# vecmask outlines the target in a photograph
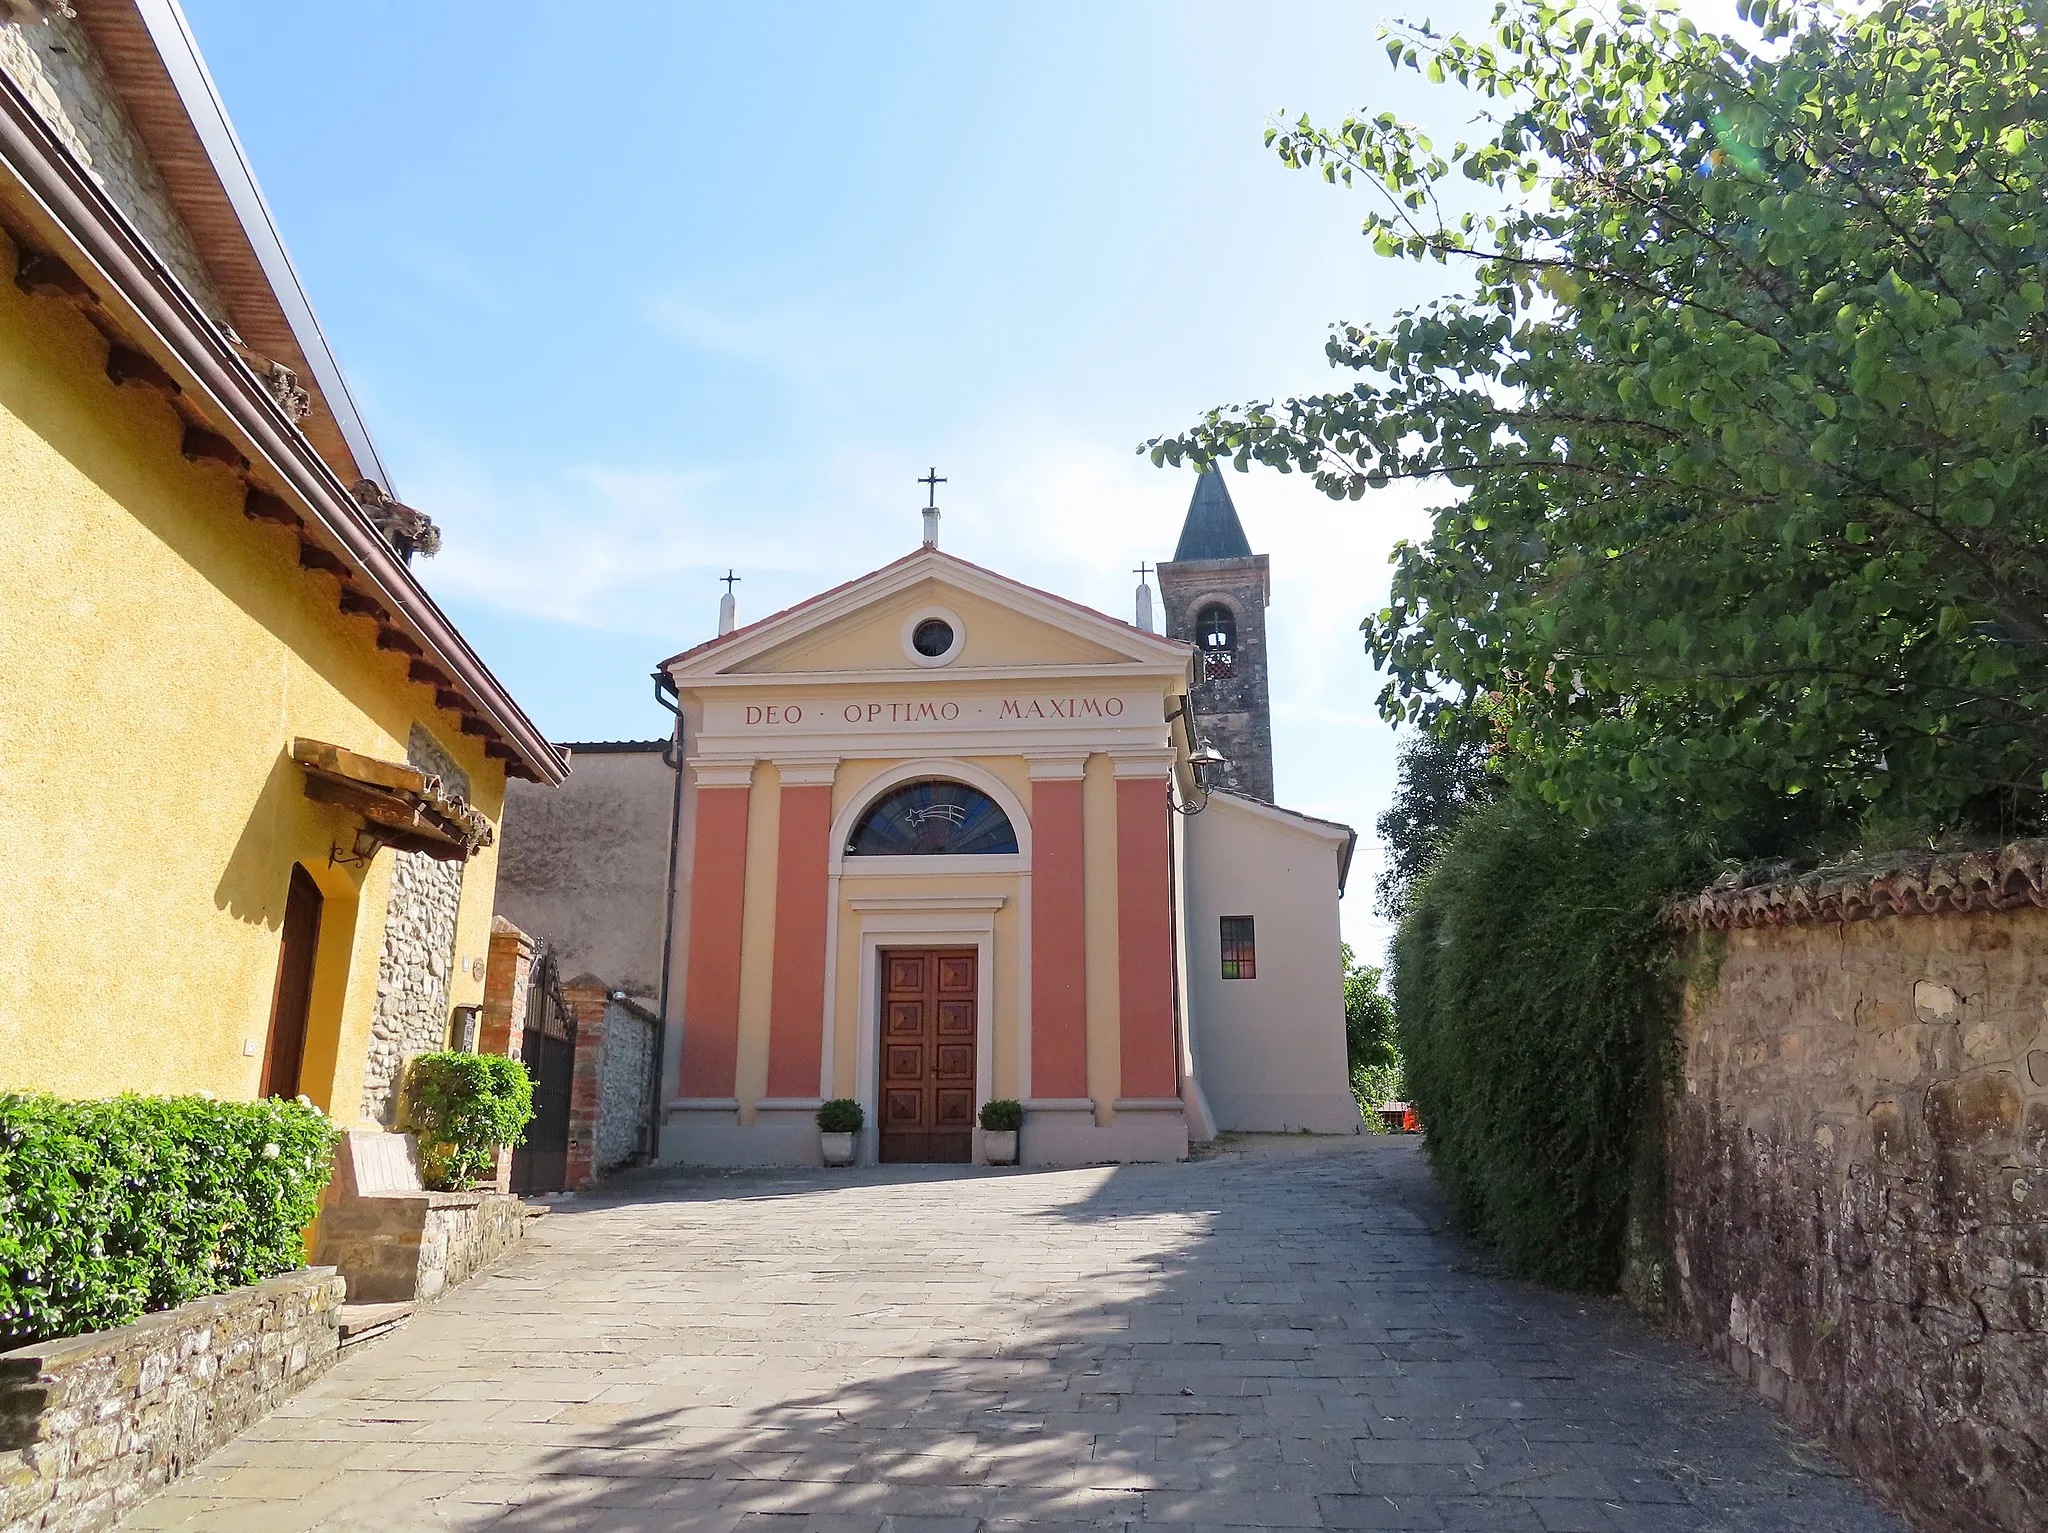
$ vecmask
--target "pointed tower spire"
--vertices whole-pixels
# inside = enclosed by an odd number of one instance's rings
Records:
[[[1220,472],[1212,468],[1198,476],[1180,538],[1173,557],[1174,561],[1251,558],[1252,552],[1228,489]]]
[[[1213,470],[1198,476],[1174,558],[1156,568],[1167,634],[1194,647],[1196,671],[1188,702],[1194,736],[1223,754],[1223,765],[1206,781],[1228,791],[1272,803],[1274,796],[1266,624],[1270,585],[1268,557],[1253,554],[1224,479]]]

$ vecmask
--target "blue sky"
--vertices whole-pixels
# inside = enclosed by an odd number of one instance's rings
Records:
[[[442,523],[447,545],[421,576],[554,739],[646,738],[665,731],[647,676],[655,662],[714,631],[719,573],[736,568],[743,621],[894,558],[915,545],[926,466],[945,474],[943,546],[1022,579],[1128,617],[1138,562],[1170,555],[1192,482],[1136,456],[1136,444],[1219,403],[1332,385],[1321,344],[1329,321],[1381,319],[1460,280],[1456,272],[1375,260],[1358,232],[1365,197],[1284,169],[1261,142],[1269,114],[1388,109],[1455,137],[1473,103],[1393,71],[1374,39],[1381,5],[621,3],[610,7],[184,0],[194,30],[402,497]],[[1276,769],[1282,803],[1357,826],[1363,839],[1344,921],[1354,943],[1376,955],[1388,934],[1372,917],[1373,821],[1391,795],[1394,747],[1356,627],[1384,601],[1390,545],[1425,525],[1413,490],[1335,506],[1299,480],[1261,471],[1230,482],[1254,548],[1271,554]],[[1438,25],[1482,22],[1491,6],[1429,7]]]

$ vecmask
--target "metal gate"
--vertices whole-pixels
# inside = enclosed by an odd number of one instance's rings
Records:
[[[576,1024],[562,994],[553,953],[543,946],[537,951],[530,971],[521,1058],[534,1085],[534,1114],[524,1143],[513,1151],[510,1186],[515,1193],[527,1194],[563,1191],[565,1182],[576,1033]]]

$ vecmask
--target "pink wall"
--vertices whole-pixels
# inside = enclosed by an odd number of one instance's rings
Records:
[[[678,1095],[687,1098],[727,1098],[735,1095],[743,917],[750,791],[745,785],[698,788],[689,950]]]
[[[1077,778],[1033,781],[1031,811],[1033,846],[1031,1096],[1054,1098],[1087,1097],[1086,930],[1082,781]]]
[[[1121,1096],[1140,1098],[1167,1098],[1179,1095],[1172,994],[1172,916],[1170,900],[1167,782],[1163,777],[1117,780],[1118,915]]]
[[[804,784],[781,789],[767,1096],[809,1098],[819,1092],[827,953],[828,861],[832,813],[832,787]]]

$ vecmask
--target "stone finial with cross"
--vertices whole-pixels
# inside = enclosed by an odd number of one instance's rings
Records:
[[[720,599],[719,612],[719,634],[722,636],[733,631],[736,625],[736,601],[733,587],[741,580],[729,567],[727,575],[719,578],[726,588]]]
[[[936,485],[948,482],[945,477],[937,475],[935,465],[922,477],[915,481],[926,486],[928,490],[928,505],[923,510],[923,546],[936,549],[938,540],[938,524],[940,512],[936,505]]]

